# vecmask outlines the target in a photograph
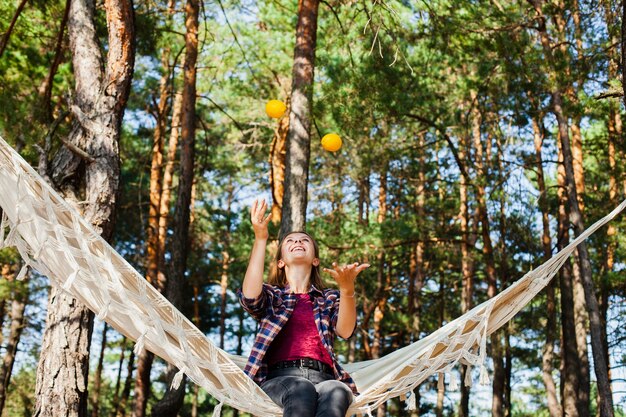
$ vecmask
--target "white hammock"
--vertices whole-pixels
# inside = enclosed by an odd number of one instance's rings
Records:
[[[0,137],[0,205],[3,211],[0,227],[0,247],[15,246],[26,263],[18,278],[23,278],[29,266],[49,277],[51,283],[75,297],[122,334],[136,341],[135,352],[140,352],[144,347],[177,367],[180,371],[174,381],[179,382],[183,373],[220,402],[214,414],[218,416],[223,403],[260,417],[282,415],[281,410],[242,370],[247,358],[228,354],[218,348],[95,232],[90,225],[43,180],[4,140]],[[575,249],[577,245],[623,210],[626,205],[626,200],[608,215],[597,222],[547,262],[529,273],[499,294],[421,340],[378,359],[344,365],[354,379],[360,392],[349,409],[348,414],[369,414],[388,399],[400,396],[414,405],[413,389],[434,373],[439,373],[439,387],[442,388],[444,373],[450,373],[450,390],[457,386],[452,369],[458,362],[480,368],[480,382],[489,381],[484,364],[487,336],[507,322],[545,286]],[[466,384],[471,385],[471,372],[467,372]]]

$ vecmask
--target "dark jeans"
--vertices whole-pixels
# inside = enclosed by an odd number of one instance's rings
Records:
[[[261,387],[273,401],[283,408],[283,417],[344,417],[353,399],[353,394],[347,385],[337,380],[331,375],[308,368],[288,368],[271,371],[266,381],[262,383]]]

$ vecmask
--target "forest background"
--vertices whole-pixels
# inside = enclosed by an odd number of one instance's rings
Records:
[[[256,328],[236,301],[253,239],[247,208],[259,196],[272,204],[274,240],[286,226],[305,226],[321,243],[323,263],[361,261],[374,265],[357,280],[359,321],[356,337],[336,345],[343,361],[374,359],[425,336],[505,288],[623,200],[626,194],[626,145],[622,125],[622,3],[611,0],[446,1],[350,0],[255,0],[176,1],[0,0],[0,133],[101,231],[114,247],[219,346],[232,353],[247,354]],[[535,300],[489,341],[491,386],[438,391],[436,375],[416,389],[419,410],[408,412],[397,398],[377,410],[378,416],[424,415],[569,416],[601,415],[598,398],[612,398],[614,415],[626,415],[626,298],[624,221],[621,217],[589,239],[587,255],[579,253]],[[23,282],[15,279],[22,265],[15,251],[2,250],[0,260],[4,280],[0,281],[0,409],[3,416],[56,415],[88,416],[208,415],[218,403],[199,388],[186,382],[178,392],[167,391],[174,371],[145,351],[135,355],[131,342],[48,285],[47,279],[31,271]],[[297,138],[311,157],[297,163],[308,175],[295,176],[288,149],[296,141],[289,115],[300,114],[309,130]],[[270,120],[263,109],[268,99],[281,99],[290,105],[286,117]],[[321,149],[320,138],[331,131],[343,137],[343,147],[334,154]],[[609,387],[598,384],[597,359],[602,357]],[[285,193],[305,198],[304,205],[284,204]],[[303,76],[293,51],[315,71]],[[300,26],[314,15],[316,26]],[[225,406],[224,416],[240,415]],[[585,295],[584,282],[594,285]]]

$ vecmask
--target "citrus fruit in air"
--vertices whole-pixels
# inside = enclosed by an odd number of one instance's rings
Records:
[[[286,104],[279,100],[271,100],[266,103],[265,110],[268,116],[272,118],[278,118],[282,117],[286,110]]]
[[[329,133],[324,136],[321,141],[321,144],[324,149],[331,152],[335,152],[339,150],[342,145],[342,141],[340,137],[335,133]]]

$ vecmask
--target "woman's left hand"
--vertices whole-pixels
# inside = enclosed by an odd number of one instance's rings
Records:
[[[333,261],[332,269],[326,268],[322,270],[329,273],[335,280],[341,290],[348,291],[354,291],[354,283],[358,274],[369,267],[371,264],[363,263],[365,264],[355,263],[339,266]]]

